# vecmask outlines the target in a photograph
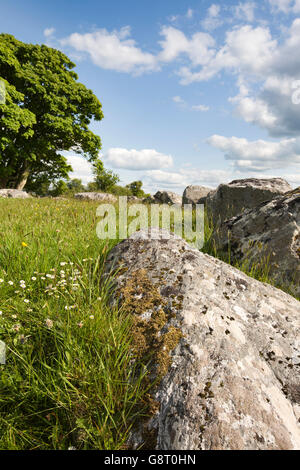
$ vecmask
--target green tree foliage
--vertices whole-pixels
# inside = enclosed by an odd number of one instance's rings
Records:
[[[61,178],[66,178],[71,169],[61,152],[71,150],[82,155],[91,162],[96,161],[101,145],[100,137],[92,133],[88,127],[92,119],[100,121],[103,117],[101,104],[93,92],[77,81],[77,75],[72,69],[76,66],[68,57],[61,52],[45,45],[24,44],[7,34],[0,34],[0,80],[4,82],[6,89],[6,103],[0,105],[0,187],[14,187],[22,190],[29,177],[32,183],[44,173],[51,182]]]
[[[135,181],[126,186],[131,192],[133,196],[139,197],[143,196],[144,192],[143,193],[142,188],[141,190],[143,184],[142,181]]]
[[[112,189],[120,180],[119,176],[111,171],[104,168],[102,161],[98,160],[94,162],[94,169],[95,181],[97,189],[102,191],[105,192],[110,192]]]
[[[60,196],[68,192],[69,189],[67,184],[66,182],[62,180],[58,180],[54,185],[53,189],[51,191],[51,195],[55,197]]]
[[[142,186],[143,185],[142,181],[135,181],[126,186],[130,191],[132,195],[141,198],[149,196],[143,191]]]
[[[77,178],[73,178],[75,179],[71,179],[68,183],[67,181],[67,187],[71,193],[77,193],[85,191],[85,188],[83,184],[82,185],[82,180]]]

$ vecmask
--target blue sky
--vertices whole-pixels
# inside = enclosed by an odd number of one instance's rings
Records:
[[[74,60],[80,81],[93,90],[102,103],[105,117],[101,123],[94,123],[91,128],[102,137],[102,154],[106,167],[119,173],[123,184],[139,179],[143,180],[146,191],[154,192],[160,188],[180,192],[189,184],[201,184],[212,187],[237,178],[283,176],[294,186],[300,185],[300,106],[297,91],[300,86],[300,6],[300,0],[231,1],[223,2],[172,0],[157,1],[115,0],[107,1],[79,0],[43,2],[35,0],[19,1],[1,0],[0,31],[12,34],[24,42],[43,43],[62,50]],[[92,178],[89,164],[79,156],[68,154],[75,176],[86,182]]]

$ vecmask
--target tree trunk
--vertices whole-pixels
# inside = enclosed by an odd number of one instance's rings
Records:
[[[23,190],[23,189],[25,186],[30,173],[30,168],[28,164],[25,164],[25,166],[19,178],[18,179],[15,189],[19,190]]]
[[[0,178],[0,189],[6,189],[7,187],[7,178]]]

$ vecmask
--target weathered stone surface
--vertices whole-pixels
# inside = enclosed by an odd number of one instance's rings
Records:
[[[212,191],[212,189],[207,187],[194,185],[193,185],[186,187],[183,193],[182,204],[192,204],[194,205],[199,204],[203,204],[206,202],[206,198],[208,194]]]
[[[124,266],[116,280],[127,309],[137,318],[135,331],[144,331],[150,321],[150,344],[147,345],[147,337],[139,337],[139,345],[153,349],[160,368],[149,365],[150,371],[164,370],[163,378],[152,392],[157,405],[151,417],[134,429],[129,442],[135,448],[141,445],[151,449],[166,450],[239,449],[300,449],[300,384],[299,377],[300,355],[300,328],[299,324],[300,304],[295,298],[269,285],[256,281],[231,266],[198,251],[177,237],[167,240],[146,240],[146,232],[140,231],[113,248],[108,259],[108,267],[120,263]],[[148,292],[152,289],[153,303]],[[161,357],[156,351],[161,346]]]
[[[145,198],[142,201],[143,203],[152,204],[156,203],[156,201],[154,197],[153,196],[149,196]]]
[[[158,191],[154,196],[155,203],[156,202],[162,204],[182,204],[182,197],[179,195],[173,192],[169,191]]]
[[[268,261],[269,269],[269,276],[275,279],[278,285],[288,287],[294,295],[300,296],[300,187],[282,196],[260,205],[256,208],[246,211],[242,214],[226,221],[214,232],[213,237],[217,248],[225,252],[228,252],[228,244],[230,244],[230,251],[232,260],[243,261],[248,260],[251,265],[261,262],[264,264]]]
[[[84,193],[78,193],[73,196],[77,199],[84,200],[98,201],[102,202],[115,203],[118,201],[117,197],[111,194],[106,193],[90,192],[86,192]]]
[[[144,201],[142,199],[135,196],[128,196],[127,199],[128,202],[131,203],[140,203]]]
[[[235,180],[228,184],[220,184],[216,191],[209,194],[206,200],[206,206],[212,217],[214,224],[238,215],[246,209],[250,209],[256,207],[262,202],[271,200],[279,195],[283,195],[286,192],[292,190],[291,186],[282,178],[260,179],[250,178],[248,179]]]
[[[32,196],[27,193],[27,192],[19,190],[13,189],[0,189],[0,198],[18,198],[22,199],[31,198]]]

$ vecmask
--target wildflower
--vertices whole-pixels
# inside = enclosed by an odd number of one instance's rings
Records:
[[[0,283],[3,283],[5,281],[2,279],[0,279]]]
[[[3,312],[1,310],[0,312],[0,316],[2,316]]]
[[[68,263],[66,262],[62,262],[61,261],[60,266],[64,266]]]
[[[78,323],[78,327],[81,328],[83,327],[83,322],[82,321]]]
[[[21,326],[20,324],[17,324],[13,326],[13,330],[17,332],[20,330]]]
[[[14,284],[13,281],[8,281],[8,284],[12,286]]]
[[[53,326],[53,321],[51,319],[47,318],[45,321],[45,323],[48,329],[51,329]]]
[[[24,299],[25,304],[26,303],[27,303],[31,302],[27,299]]]
[[[24,334],[23,334],[19,336],[19,340],[21,344],[25,344],[28,340],[28,336],[26,337],[25,338]]]
[[[33,276],[31,279],[31,280],[35,281],[37,278]]]
[[[13,316],[12,314],[12,319],[16,319],[17,317],[18,316],[14,314]]]
[[[22,246],[24,247],[28,247],[28,245],[24,242],[22,242]]]
[[[90,319],[94,319],[94,315],[90,315],[89,317]]]

